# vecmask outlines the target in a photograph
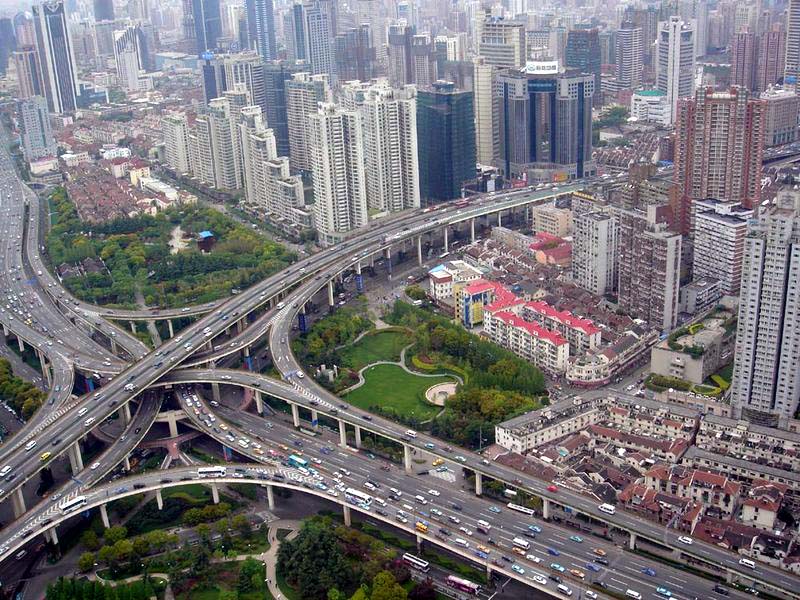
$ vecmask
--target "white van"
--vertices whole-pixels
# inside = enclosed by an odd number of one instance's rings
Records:
[[[456,538],[454,541],[455,544],[463,547],[467,548],[469,547],[469,543],[465,540],[462,538]]]
[[[529,550],[530,546],[529,542],[523,538],[517,537],[515,537],[512,542],[514,546],[521,548],[525,550]]]
[[[633,598],[636,600],[641,600],[642,596],[639,592],[636,591],[631,589],[627,589],[625,593],[626,596]]]
[[[754,561],[753,561],[749,559],[743,558],[739,560],[739,565],[747,567],[751,569],[755,569],[756,565]]]
[[[84,426],[88,427],[94,423],[95,421],[95,417],[88,417],[84,422]]]
[[[410,438],[416,438],[417,436],[417,432],[413,430],[410,429],[405,431],[405,435]]]
[[[419,503],[423,505],[427,505],[427,501],[424,497],[420,495],[416,495],[415,498],[415,500]]]
[[[368,481],[366,481],[363,486],[371,491],[373,491],[377,489],[375,485],[372,483]]]
[[[569,587],[563,584],[558,584],[557,589],[560,593],[565,595],[567,596],[571,596],[573,592],[572,591]]]
[[[285,306],[285,302],[282,301],[277,304],[277,309],[283,309]]]
[[[78,412],[78,416],[80,417],[84,415],[88,412],[88,407],[82,407]]]
[[[386,507],[387,505],[386,501],[381,498],[377,497],[374,497],[373,500],[374,502],[383,507]]]
[[[608,504],[600,504],[597,509],[601,511],[608,514],[613,515],[615,514],[616,508],[614,505]]]
[[[28,442],[25,446],[25,451],[29,451],[33,450],[36,446],[38,441],[34,440],[33,440]]]
[[[0,477],[3,477],[7,475],[12,469],[11,465],[7,465],[0,469]]]

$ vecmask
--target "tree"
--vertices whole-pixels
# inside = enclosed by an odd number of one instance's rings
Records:
[[[407,592],[395,579],[391,572],[387,571],[382,571],[374,577],[372,587],[371,600],[407,600]]]
[[[346,600],[345,595],[335,587],[329,590],[327,596],[327,600]]]
[[[252,558],[249,558],[241,563],[239,570],[239,578],[237,588],[240,593],[244,593],[253,591],[261,587],[257,584],[264,578],[264,565],[259,561]]]
[[[123,526],[119,525],[120,526],[114,526],[105,530],[103,536],[107,544],[113,545],[119,541],[124,540],[127,536],[127,528]]]
[[[98,550],[101,546],[100,541],[97,535],[94,530],[88,529],[83,532],[80,540],[82,545],[89,551],[93,552]]]
[[[436,600],[436,591],[430,579],[426,579],[413,587],[408,596],[409,600]]]
[[[252,527],[250,521],[246,515],[235,515],[231,520],[231,526],[235,529],[239,531],[241,535],[245,538],[250,538],[252,535]]]
[[[85,552],[79,557],[78,564],[78,569],[82,572],[87,572],[91,570],[94,566],[95,562],[95,554],[92,552]]]

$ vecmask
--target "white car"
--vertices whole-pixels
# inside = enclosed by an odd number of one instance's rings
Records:
[[[459,528],[460,531],[466,535],[471,537],[473,534],[473,532],[467,528],[463,526]]]
[[[100,462],[96,462],[92,464],[90,468],[91,470],[95,470],[100,467]]]
[[[687,536],[680,536],[679,538],[678,536],[678,541],[684,544],[688,545],[692,545],[693,543],[693,539]]]
[[[594,591],[588,590],[585,593],[586,596],[592,600],[597,600],[598,596]]]
[[[537,564],[541,562],[540,558],[536,556],[531,554],[526,554],[525,558],[530,561]]]
[[[432,489],[431,489],[426,492],[430,495],[435,497],[439,497],[440,496],[440,492],[436,490]]]
[[[531,577],[532,580],[541,585],[546,586],[547,584],[547,580],[544,576],[537,574],[536,574]],[[596,594],[592,593],[595,595],[592,597],[596,598]],[[587,594],[588,596],[588,591]]]

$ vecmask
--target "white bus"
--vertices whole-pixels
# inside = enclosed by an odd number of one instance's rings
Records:
[[[403,562],[416,570],[423,572],[428,572],[430,569],[428,562],[406,552],[402,557]]]
[[[523,538],[517,537],[515,537],[512,541],[513,545],[517,547],[521,548],[525,550],[529,550],[530,546],[529,542]]]
[[[87,502],[86,496],[81,495],[74,498],[70,499],[64,501],[59,504],[59,508],[62,513],[68,513],[81,507],[85,506]]]
[[[216,477],[225,477],[227,473],[227,468],[223,466],[214,466],[210,467],[199,467],[197,471],[197,475],[199,478]]]
[[[479,520],[477,523],[477,529],[480,534],[488,535],[491,529],[491,525],[487,521],[483,520]]]
[[[615,506],[611,504],[608,504],[604,503],[599,505],[598,508],[599,511],[612,515],[614,515],[616,510]]]
[[[519,512],[532,516],[535,514],[535,511],[529,508],[509,502],[506,506],[510,509]]]
[[[363,504],[367,506],[370,506],[373,500],[373,497],[365,493],[353,488],[346,488],[345,493],[345,497],[347,501],[351,503],[356,505]]]

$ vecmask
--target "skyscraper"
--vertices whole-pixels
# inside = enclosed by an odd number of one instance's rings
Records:
[[[523,22],[507,20],[492,17],[490,11],[477,19],[476,26],[477,54],[485,59],[486,63],[497,67],[520,68],[524,65],[527,57],[526,50],[526,41],[525,26]]]
[[[666,332],[674,327],[677,319],[679,292],[681,245],[681,235],[668,230],[662,211],[664,207],[649,205],[646,213],[629,210],[618,210],[619,227],[618,238],[619,272],[618,297],[619,307],[629,315],[646,320],[650,326]]]
[[[473,97],[471,92],[460,91],[450,82],[438,81],[429,89],[419,91],[417,97],[417,121],[420,187],[421,198],[428,201],[443,201],[460,197],[464,182],[475,178],[475,145]]]
[[[787,11],[786,43],[784,76],[787,83],[796,83],[800,72],[800,0],[790,0]]]
[[[309,115],[316,113],[319,102],[329,103],[331,99],[331,93],[327,76],[322,74],[314,75],[302,72],[294,74],[291,80],[285,83],[286,95],[287,123],[290,151],[290,164],[293,170],[310,171],[312,167],[309,145],[310,135]]]
[[[800,295],[796,292],[800,284],[800,219],[797,212],[798,204],[797,191],[787,191],[778,194],[775,207],[760,216],[759,220],[752,223],[745,240],[736,341],[731,401],[733,416],[763,425],[784,427],[797,411],[800,398],[800,331]]]
[[[93,0],[94,15],[94,19],[96,22],[103,21],[113,21],[115,18],[113,0]]]
[[[222,35],[222,27],[219,0],[192,0],[192,11],[195,34],[195,39],[198,56],[207,51],[212,51],[216,49],[218,40]]]
[[[758,37],[755,32],[745,30],[736,33],[733,37],[731,44],[731,70],[730,77],[732,85],[741,86],[753,91],[754,89],[755,67],[756,56],[758,41]]]
[[[314,0],[312,2],[303,6],[305,41],[305,58],[310,64],[312,74],[327,74],[332,85],[336,82],[336,64],[333,43],[335,32],[334,17],[335,0]]]
[[[191,172],[190,154],[189,147],[189,129],[187,119],[185,113],[174,113],[162,117],[161,124],[164,135],[165,147],[165,157],[167,165],[179,175]]]
[[[245,0],[249,40],[252,48],[257,50],[260,56],[267,61],[276,60],[277,54],[274,20],[274,9],[272,0]]]
[[[44,157],[55,157],[57,148],[53,137],[49,119],[47,101],[39,95],[28,99],[19,101],[17,105],[19,120],[20,135],[25,159],[29,161],[34,161]]]
[[[594,76],[590,74],[574,74],[560,72],[555,62],[539,63],[531,62],[523,71],[507,70],[498,72],[496,89],[498,94],[499,152],[497,163],[505,177],[532,181],[560,181],[588,176],[595,171],[592,155],[591,126],[591,107],[594,90]]]
[[[364,147],[364,159],[366,171],[369,175],[366,181],[368,208],[384,212],[395,212],[420,206],[418,154],[416,113],[416,90],[414,86],[408,86],[401,89],[390,88],[386,80],[380,80],[377,84],[369,83],[364,84],[354,83],[344,86],[342,90],[342,105],[349,110],[356,110],[360,116]]]
[[[433,52],[433,44],[430,35],[426,33],[413,36],[411,42],[411,66],[412,82],[419,87],[428,87],[434,82],[436,78],[434,57]]]
[[[625,21],[616,33],[615,56],[615,75],[619,88],[635,90],[641,85],[643,70],[643,40],[641,27],[637,27],[631,21]]]
[[[473,79],[476,145],[476,157],[478,162],[483,165],[493,165],[497,155],[499,139],[495,125],[497,114],[497,96],[494,90],[494,79],[496,67],[487,63],[485,57],[476,57],[473,61]]]
[[[335,49],[337,77],[343,82],[355,80],[366,81],[373,78],[377,69],[376,60],[376,50],[372,42],[372,33],[368,24],[363,24],[358,27],[350,29],[336,36],[335,43]]]
[[[72,44],[63,2],[60,0],[39,4],[32,7],[35,23],[36,43],[40,73],[40,81],[44,90],[50,112],[57,113],[71,112],[76,110],[78,93],[77,80],[77,72]]]
[[[12,56],[16,71],[19,88],[19,99],[25,99],[35,96],[39,96],[43,95],[43,90],[41,84],[39,67],[38,66],[36,49],[31,46],[27,46],[15,51]]]
[[[288,125],[286,83],[292,79],[293,74],[302,71],[302,66],[295,63],[274,62],[264,65],[264,79],[266,107],[263,112],[267,127],[272,129],[275,137],[278,156],[288,157],[290,153],[290,145]]]
[[[139,89],[139,72],[141,68],[141,59],[139,49],[139,30],[138,25],[128,27],[123,30],[116,31],[114,35],[114,54],[118,80],[121,86],[128,91],[135,91]]]
[[[658,90],[666,93],[673,120],[677,112],[678,99],[685,97],[692,96],[694,92],[695,78],[694,32],[691,25],[684,22],[677,16],[672,16],[669,20],[659,23],[657,42],[658,46],[657,55],[657,71],[656,86]]]
[[[395,87],[413,83],[413,77],[411,52],[412,40],[414,33],[414,28],[403,22],[391,25],[388,32],[388,73],[390,84]]]
[[[16,41],[13,24],[10,18],[0,18],[0,74],[5,75],[12,52],[16,50]]]
[[[763,92],[778,81],[784,74],[785,33],[779,29],[758,34],[748,31],[739,31],[733,38],[731,43],[732,51],[731,84],[746,87],[752,92]]]
[[[577,285],[597,295],[604,295],[613,291],[617,285],[617,247],[618,219],[608,211],[589,211],[574,217],[574,225],[572,255],[572,277]]]
[[[598,106],[602,105],[601,82],[601,65],[600,46],[598,28],[577,28],[569,31],[567,36],[566,55],[565,65],[568,70],[574,70],[580,73],[593,74],[594,92],[592,97],[594,105]]]
[[[358,113],[342,109],[331,103],[323,103],[317,111],[308,117],[310,132],[309,141],[313,176],[314,198],[314,219],[320,242],[324,244],[337,243],[348,231],[367,225],[366,175],[364,165],[362,130]]]
[[[684,98],[679,101],[675,140],[674,175],[676,190],[674,198],[678,205],[673,207],[674,217],[682,232],[690,235],[693,230],[693,201],[711,199],[740,203],[747,208],[754,208],[761,200],[761,170],[766,122],[766,104],[763,100],[752,99],[746,89],[734,86],[729,92],[718,92],[709,87],[698,90],[694,98]]]

